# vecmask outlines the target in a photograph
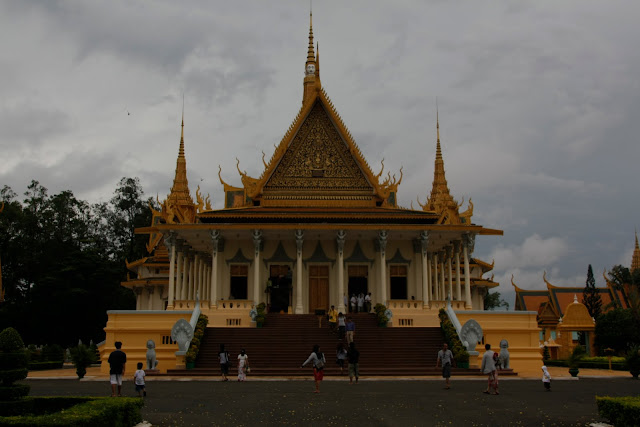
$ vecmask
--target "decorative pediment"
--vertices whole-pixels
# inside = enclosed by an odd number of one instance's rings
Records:
[[[354,200],[372,201],[374,186],[367,178],[320,101],[316,101],[291,143],[267,181],[262,191],[263,200],[293,199],[304,200],[318,199],[323,200],[333,199]]]
[[[374,259],[367,257],[362,250],[359,241],[356,241],[355,246],[350,256],[343,261],[346,263],[369,263],[373,265]]]
[[[233,263],[236,264],[252,264],[253,260],[246,257],[240,248],[239,247],[235,255],[231,258],[226,260],[226,264],[228,265]]]
[[[310,262],[313,263],[325,263],[329,262],[334,263],[336,259],[329,258],[324,251],[321,243],[318,241],[315,249],[312,255],[304,260],[305,264]]]
[[[286,264],[295,262],[295,258],[290,257],[286,252],[283,246],[281,240],[273,254],[270,258],[264,258],[263,263],[264,261],[265,267],[268,267],[269,263],[284,263]]]

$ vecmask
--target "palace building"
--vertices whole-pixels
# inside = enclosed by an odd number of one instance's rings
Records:
[[[265,303],[269,312],[287,315],[312,314],[327,311],[331,305],[346,314],[345,299],[356,293],[372,293],[373,304],[382,303],[393,312],[391,326],[439,326],[437,315],[449,296],[454,310],[482,320],[484,295],[499,283],[484,277],[494,266],[473,257],[476,236],[502,236],[502,231],[472,223],[474,206],[470,198],[466,207],[454,198],[447,183],[441,147],[439,120],[436,116],[434,173],[430,193],[415,195],[426,202],[417,209],[399,206],[398,195],[404,171],[385,172],[384,161],[377,172],[372,169],[321,83],[319,55],[314,46],[313,28],[310,21],[307,55],[304,64],[302,106],[268,161],[262,154],[264,169],[259,177],[251,177],[236,164],[237,180],[222,180],[230,167],[220,168],[218,174],[224,193],[224,206],[213,210],[209,198],[196,189],[194,202],[188,180],[183,118],[176,168],[171,190],[158,211],[154,209],[152,224],[135,232],[149,234],[148,256],[126,264],[132,275],[123,285],[133,290],[137,297],[136,312],[110,311],[107,327],[107,347],[134,322],[141,336],[156,331],[168,343],[166,324],[191,313],[198,299],[202,312],[209,317],[209,327],[253,327],[249,313],[254,304]],[[526,329],[538,327],[522,312],[521,349],[537,348],[537,334]],[[504,317],[488,323],[485,331],[497,330],[504,322]],[[525,356],[532,360],[539,356]]]
[[[479,235],[501,235],[502,231],[485,228],[472,222],[473,205],[470,199],[466,210],[454,199],[447,184],[437,121],[437,133],[434,178],[426,203],[416,210],[399,207],[397,195],[403,172],[384,174],[384,162],[377,174],[371,168],[321,84],[319,57],[314,51],[313,32],[310,26],[308,52],[304,70],[302,107],[268,162],[263,159],[264,170],[258,178],[250,177],[236,165],[239,174],[238,185],[227,184],[218,173],[224,190],[224,208],[212,211],[209,198],[203,198],[198,187],[194,203],[188,184],[184,134],[184,119],[173,186],[160,211],[154,211],[153,224],[137,232],[150,233],[149,257],[127,264],[136,278],[122,284],[136,291],[139,309],[172,310],[192,307],[197,293],[206,312],[246,301],[252,304],[267,303],[271,312],[310,313],[335,305],[339,311],[345,312],[343,296],[371,292],[375,302],[413,301],[421,307],[441,306],[449,293],[459,308],[482,310],[485,292],[498,284],[481,277],[494,266],[472,258],[475,237]]]

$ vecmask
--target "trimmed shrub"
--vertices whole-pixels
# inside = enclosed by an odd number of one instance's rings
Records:
[[[201,314],[199,317],[195,327],[193,339],[192,339],[188,350],[185,356],[185,361],[193,364],[196,360],[199,352],[201,341],[204,335],[205,330],[208,323],[208,316]]]
[[[28,354],[20,335],[14,328],[9,327],[0,332],[0,380],[4,386],[10,386],[16,381],[21,380],[27,377]]]
[[[585,358],[578,363],[578,368],[585,369],[609,369],[609,365],[608,362],[592,361],[587,359],[591,358]],[[567,360],[546,360],[545,363],[547,366],[564,367],[569,367]],[[622,371],[626,371],[627,368],[624,362],[612,362],[612,370]]]
[[[53,361],[33,362],[29,362],[28,366],[28,370],[30,371],[43,370],[60,369],[63,367],[63,363],[60,359],[60,361]]]
[[[142,421],[140,410],[144,403],[141,398],[135,398],[85,397],[30,397],[31,404],[26,404],[25,409],[31,405],[35,413],[19,416],[0,417],[0,425],[25,426],[65,426],[76,427],[95,426],[99,427],[122,426],[130,426],[138,424]]]
[[[454,356],[455,361],[458,363],[468,363],[470,356],[460,340],[456,330],[449,318],[444,309],[440,309],[439,314],[438,314],[442,331],[445,339]]]
[[[71,358],[73,363],[76,368],[76,372],[79,379],[83,378],[86,373],[86,368],[92,364],[95,360],[96,355],[89,347],[83,344],[77,344],[79,345],[70,349]]]
[[[602,417],[607,418],[610,422],[616,426],[633,426],[637,424],[640,419],[640,397],[620,397],[596,396],[596,400],[599,413]]]
[[[14,405],[16,400],[20,399],[28,395],[30,390],[30,386],[25,384],[14,384],[10,386],[0,386],[0,401],[11,401],[7,404]]]

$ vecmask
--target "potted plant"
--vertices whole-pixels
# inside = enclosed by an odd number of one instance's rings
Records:
[[[569,372],[573,378],[578,376],[579,370],[579,365],[581,360],[585,357],[586,353],[585,348],[581,345],[576,345],[574,348],[567,361],[569,368]]]
[[[256,306],[256,308],[257,314],[255,320],[256,321],[256,325],[258,328],[262,328],[265,321],[265,311],[266,307],[265,303],[261,303]]]
[[[634,379],[638,379],[640,372],[640,346],[637,345],[630,348],[627,353],[625,358],[626,364],[630,372]]]
[[[75,347],[71,348],[70,351],[71,359],[76,369],[77,374],[79,379],[82,379],[86,373],[86,368],[90,366],[95,360],[95,354],[90,347],[80,343]]]
[[[460,344],[457,343],[453,345],[453,350],[454,358],[456,363],[456,367],[468,369],[469,365],[470,356],[464,347]]]
[[[186,367],[187,371],[195,368],[195,362],[199,350],[198,346],[192,343],[189,348],[185,356]]]
[[[389,319],[385,314],[387,307],[379,302],[374,308],[374,310],[376,314],[378,325],[380,327],[387,327],[387,326]]]

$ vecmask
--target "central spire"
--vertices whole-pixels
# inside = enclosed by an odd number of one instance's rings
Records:
[[[631,269],[632,272],[637,269],[640,269],[640,247],[638,241],[637,229],[635,232],[635,246],[634,251],[632,256]]]
[[[320,87],[317,58],[314,49],[314,41],[312,23],[312,11],[310,11],[310,16],[308,49],[305,67],[305,74],[303,86],[303,101],[302,99],[303,106],[309,99],[314,98],[316,92],[318,92]]]

